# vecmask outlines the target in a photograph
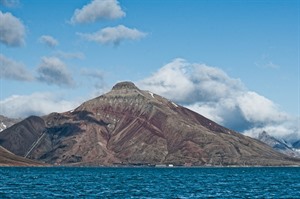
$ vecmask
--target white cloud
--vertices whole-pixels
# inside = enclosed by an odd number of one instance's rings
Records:
[[[274,64],[274,63],[270,61],[264,65],[264,67],[273,69],[277,69],[281,67],[280,66],[276,64]]]
[[[240,80],[231,78],[223,71],[217,68],[213,67],[206,66],[205,64],[191,64],[182,59],[176,59],[167,64],[157,71],[156,73],[140,82],[142,86],[149,90],[156,90],[160,94],[166,96],[179,103],[189,104],[201,101],[207,102],[210,101],[215,101],[228,96],[234,95],[236,91],[244,89],[244,87]]]
[[[0,42],[8,46],[20,46],[24,44],[25,30],[25,28],[21,21],[10,13],[2,13],[0,10]]]
[[[52,112],[62,112],[74,109],[79,105],[79,101],[67,101],[57,96],[62,96],[62,94],[56,93],[57,94],[50,93],[44,92],[46,93],[34,93],[30,95],[14,95],[7,98],[1,101],[0,102],[0,114],[8,117],[15,118],[23,118],[27,117],[31,115],[35,115],[40,116],[48,114]]]
[[[244,134],[249,136],[252,137],[257,138],[261,132],[265,131],[269,134],[277,138],[284,139],[284,140],[292,142],[300,139],[300,135],[299,131],[300,127],[299,125],[300,123],[300,119],[290,118],[290,119],[279,123],[271,124],[267,124],[261,127],[255,127],[248,130],[244,131]]]
[[[256,66],[267,69],[279,69],[280,67],[280,66],[276,64],[271,61],[263,61],[265,60],[258,62],[253,63],[256,65]]]
[[[188,108],[195,111],[195,112],[199,113],[204,116],[220,124],[223,123],[224,123],[224,121],[220,114],[216,103],[208,103],[198,104],[197,103],[193,104],[187,105],[187,109]]]
[[[271,61],[272,59],[268,53],[263,53],[265,54],[262,54],[260,59],[254,63],[256,66],[267,69],[278,69],[281,67],[277,64],[276,64],[272,61]]]
[[[90,41],[94,41],[103,44],[108,44],[119,45],[122,41],[127,40],[138,40],[146,36],[146,33],[140,31],[136,29],[131,29],[123,25],[119,25],[115,27],[107,27],[97,32],[93,33],[77,33],[77,34],[86,39]]]
[[[123,17],[126,15],[124,11],[123,12],[121,8],[118,1],[116,0],[93,0],[92,2],[84,6],[80,9],[76,9],[71,19],[71,23],[89,23],[105,19],[114,19]]]
[[[0,78],[5,79],[11,79],[21,81],[31,81],[34,79],[32,75],[26,68],[23,63],[18,62],[6,57],[2,54],[0,54]]]
[[[39,39],[40,42],[48,46],[49,47],[53,48],[54,47],[58,45],[59,43],[56,39],[51,36],[47,35],[42,35]]]
[[[247,133],[249,135],[255,136],[258,132],[267,131],[270,135],[287,138],[296,137],[300,138],[300,130],[299,126],[294,118],[281,110],[275,103],[265,97],[260,95],[255,92],[248,90],[240,80],[228,76],[225,72],[218,68],[205,65],[206,64],[192,64],[183,59],[176,59],[161,68],[155,73],[149,77],[144,79],[137,83],[142,89],[150,90],[156,93],[166,97],[191,109],[225,126],[241,132]]]
[[[44,82],[45,82],[49,84],[55,84],[59,86],[67,86],[71,87],[75,85],[75,83],[70,72],[68,71],[67,67],[59,58],[55,57],[42,57],[41,63],[37,69],[38,75],[39,73],[38,80]]]
[[[147,78],[141,82],[142,86],[150,91],[154,91],[163,96],[166,96],[177,102],[183,102],[189,99],[189,95],[194,92],[195,88],[193,83],[188,74],[190,71],[186,70],[188,67],[188,63],[181,59],[177,59],[172,62],[164,66],[155,73],[151,77]],[[174,81],[178,79],[180,81]]]
[[[285,113],[281,112],[277,106],[270,100],[254,92],[249,91],[243,93],[239,96],[237,96],[237,104],[246,120],[254,123],[261,122],[282,122],[287,120],[289,116]]]

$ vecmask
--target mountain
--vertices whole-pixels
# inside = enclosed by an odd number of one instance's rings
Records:
[[[296,141],[292,144],[294,151],[298,152],[297,153],[297,156],[295,156],[300,158],[300,140],[298,140]]]
[[[277,151],[290,156],[295,157],[300,157],[300,153],[298,152],[296,146],[294,149],[293,145],[283,140],[276,139],[275,137],[269,135],[267,132],[263,131],[263,132],[259,134],[258,139],[263,142],[270,146]]]
[[[292,146],[294,146],[292,147],[298,150],[300,150],[300,140],[293,142]]]
[[[0,115],[0,132],[16,123],[21,121],[21,119],[14,119],[6,117],[2,115]]]
[[[54,113],[41,117],[32,116],[16,124],[0,133],[0,145],[18,155],[56,165],[88,165],[92,166],[107,165],[168,165],[166,164],[199,166],[207,165],[300,165],[299,159],[289,157],[274,150],[266,144],[228,129],[192,111],[151,92],[141,90],[130,82],[122,82],[115,85],[110,92],[84,103],[74,110],[62,113]]]
[[[42,166],[46,164],[41,163],[31,160],[21,157],[15,155],[8,151],[2,147],[0,145],[0,166]]]
[[[17,155],[21,156],[26,157],[26,153],[30,148],[34,142],[35,142],[40,138],[42,133],[46,128],[44,120],[41,118],[36,116],[32,116],[6,129],[0,133],[0,145],[5,148]]]
[[[6,149],[1,146],[0,147],[0,166],[40,166],[45,165],[45,164],[35,161],[18,156],[12,153]],[[7,128],[8,128],[21,121],[21,119],[14,119],[6,117],[2,115],[0,115],[0,134],[3,133],[1,132]]]

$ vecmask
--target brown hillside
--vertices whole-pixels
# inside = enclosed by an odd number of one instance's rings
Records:
[[[42,166],[45,164],[37,162],[29,159],[26,159],[22,157],[17,156],[8,151],[2,147],[0,145],[0,166]]]

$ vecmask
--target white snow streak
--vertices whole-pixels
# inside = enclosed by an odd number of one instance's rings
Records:
[[[170,102],[176,107],[178,107],[178,105],[173,102]]]
[[[154,98],[154,94],[150,92],[148,92],[152,97],[153,98]]]

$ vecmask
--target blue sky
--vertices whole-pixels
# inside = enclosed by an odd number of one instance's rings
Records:
[[[1,0],[0,36],[1,74],[0,113],[12,117],[23,117],[33,114],[43,115],[53,111],[61,112],[74,108],[82,102],[109,90],[117,81],[131,80],[142,88],[151,90],[232,128],[250,133],[265,129],[272,131],[284,130],[273,134],[278,135],[299,134],[299,53],[299,0],[251,1],[189,0],[185,1],[177,0],[172,1],[134,0],[58,0],[54,1],[24,0]],[[224,113],[224,110],[230,111],[229,115]],[[262,116],[259,120],[254,115]]]

